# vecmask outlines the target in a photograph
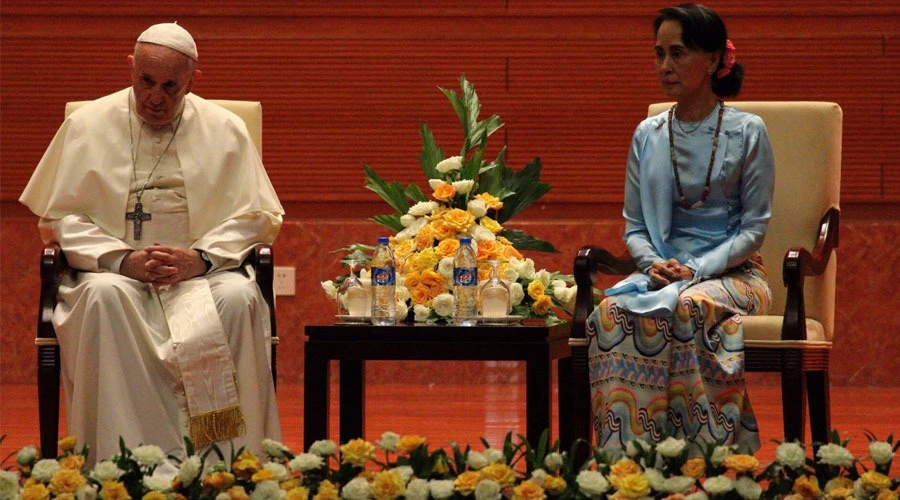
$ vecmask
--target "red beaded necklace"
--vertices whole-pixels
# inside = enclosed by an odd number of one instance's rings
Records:
[[[719,109],[716,129],[713,138],[712,148],[705,182],[705,186],[700,200],[692,205],[688,203],[683,191],[679,176],[672,126],[674,118],[674,113],[677,105],[673,105],[668,112],[668,128],[670,152],[670,157],[680,202],[683,207],[690,209],[699,207],[705,202],[710,192],[710,187],[711,175],[717,150],[718,139],[724,114],[724,102],[718,101]]]

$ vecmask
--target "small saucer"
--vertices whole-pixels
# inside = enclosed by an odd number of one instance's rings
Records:
[[[478,317],[478,324],[489,325],[506,325],[518,323],[522,321],[525,317],[518,315],[508,315],[510,316],[496,317]]]
[[[334,316],[342,323],[351,323],[355,324],[362,323],[367,323],[371,322],[371,316],[363,316],[341,315]]]

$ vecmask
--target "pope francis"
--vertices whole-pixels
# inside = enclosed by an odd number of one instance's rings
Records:
[[[263,438],[281,439],[275,395],[268,364],[269,311],[251,274],[241,263],[256,243],[274,241],[282,222],[283,210],[241,118],[189,92],[199,75],[197,47],[191,35],[176,23],[156,24],[141,34],[129,59],[132,86],[81,106],[64,121],[34,172],[19,200],[40,217],[39,228],[44,242],[58,242],[76,273],[64,279],[52,320],[59,340],[68,432],[90,447],[90,462],[106,459],[119,452],[119,437],[130,447],[151,443],[170,453],[181,454],[185,435],[199,448],[218,442],[227,454],[230,442],[259,452]]]

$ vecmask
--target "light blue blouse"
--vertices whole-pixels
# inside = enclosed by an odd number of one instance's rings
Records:
[[[624,210],[626,247],[640,270],[646,273],[654,262],[673,258],[695,270],[695,280],[716,275],[747,260],[762,245],[770,218],[774,183],[774,160],[765,125],[760,117],[726,105],[710,183],[710,193],[702,206],[690,209],[681,206],[671,165],[668,130],[668,111],[643,120],[635,130],[627,162]],[[693,130],[697,123],[682,123],[684,130],[676,122],[672,127],[681,184],[689,203],[698,201],[704,188],[718,114],[718,107]],[[637,273],[604,292],[608,295],[623,295],[618,305],[639,314],[655,315],[670,313],[677,303],[678,293],[692,283],[685,281],[671,284],[661,290],[648,292],[649,276]]]

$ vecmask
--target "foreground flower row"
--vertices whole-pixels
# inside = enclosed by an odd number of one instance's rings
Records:
[[[425,437],[386,432],[374,444],[358,438],[339,446],[331,440],[316,441],[306,452],[295,454],[278,441],[263,441],[264,459],[239,448],[227,459],[216,445],[198,456],[188,440],[186,460],[167,455],[153,444],[129,449],[121,442],[121,454],[99,462],[92,470],[85,468],[87,450],[76,451],[76,439],[70,436],[60,441],[61,456],[42,459],[38,450],[29,445],[16,454],[16,466],[0,469],[0,499],[92,498],[113,499],[139,498],[148,499],[230,499],[251,498],[337,500],[451,499],[472,498],[476,500],[525,499],[629,499],[662,498],[674,500],[716,498],[731,499],[790,498],[794,500],[822,498],[897,500],[900,478],[889,478],[890,465],[900,443],[893,443],[893,435],[882,441],[867,433],[869,455],[855,458],[835,431],[830,442],[811,448],[799,443],[779,443],[775,461],[764,467],[751,454],[741,453],[734,446],[694,443],[670,437],[660,443],[632,442],[619,454],[592,448],[590,457],[584,464],[573,464],[574,449],[561,453],[558,443],[548,447],[547,433],[535,447],[520,435],[515,443],[510,432],[499,449],[484,442],[481,452],[451,443],[450,450],[429,450]],[[176,466],[170,476],[157,472],[167,461]]]

